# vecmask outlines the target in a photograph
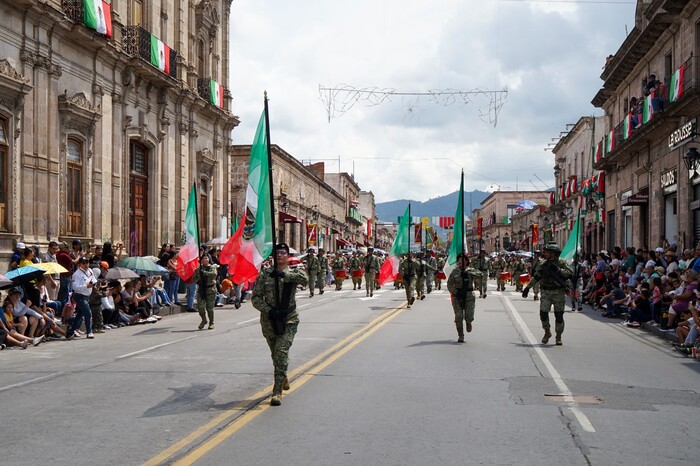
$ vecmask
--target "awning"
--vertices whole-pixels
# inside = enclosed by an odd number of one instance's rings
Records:
[[[648,205],[649,201],[649,191],[647,186],[636,193],[628,197],[621,205],[624,206],[637,206]]]
[[[337,238],[336,241],[337,246],[344,247],[352,247],[352,243],[342,238]]]
[[[331,228],[332,235],[333,234],[341,234],[341,231],[339,229],[335,228]]]
[[[297,223],[301,224],[302,222],[301,220],[294,216],[284,212],[279,212],[279,221],[282,223]]]

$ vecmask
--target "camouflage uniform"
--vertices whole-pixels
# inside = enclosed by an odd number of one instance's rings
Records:
[[[475,259],[476,269],[481,272],[482,276],[479,289],[480,297],[486,298],[487,294],[487,284],[488,280],[489,260],[486,256],[481,254]]]
[[[451,295],[451,301],[455,317],[455,323],[460,342],[464,342],[464,332],[462,322],[466,320],[467,326],[467,332],[471,332],[471,324],[474,319],[476,297],[473,290],[480,289],[483,276],[481,272],[476,269],[468,267],[464,268],[457,267],[453,269],[447,281],[447,288]]]
[[[399,268],[399,272],[402,276],[408,304],[407,306],[409,309],[415,300],[414,295],[418,270],[418,263],[412,257],[408,257],[401,262]]]
[[[567,266],[566,262],[557,257],[561,250],[556,246],[553,245],[544,247],[549,253],[544,262],[538,268],[530,283],[523,292],[523,297],[527,297],[527,294],[530,288],[537,284],[541,284],[540,315],[542,326],[545,331],[542,343],[547,343],[551,336],[549,318],[549,311],[554,306],[555,322],[556,344],[561,345],[561,336],[563,333],[565,324],[563,316],[564,312],[567,287],[566,282],[572,275],[571,269]]]
[[[416,285],[417,299],[421,299],[421,300],[425,298],[425,287],[427,272],[427,267],[426,263],[423,259],[423,257],[419,255],[416,261],[418,265],[418,271],[416,277]]]
[[[522,292],[523,286],[520,280],[520,275],[525,273],[525,266],[521,259],[517,258],[513,261],[512,276],[515,281],[516,291]]]
[[[352,256],[349,262],[349,268],[352,279],[353,285],[353,290],[357,289],[361,289],[362,280],[361,276],[357,277],[355,276],[357,272],[362,270],[363,259],[357,254]]]
[[[319,260],[319,270],[317,278],[317,282],[319,290],[319,294],[323,294],[326,283],[326,278],[328,271],[328,259],[322,249],[319,249],[318,262]]]
[[[342,255],[338,253],[334,259],[332,263],[332,268],[334,272],[334,278],[336,290],[342,290],[343,278],[338,278],[338,272],[344,272],[346,269],[346,263],[345,259]]]
[[[289,357],[289,351],[296,333],[299,321],[299,316],[296,310],[295,290],[297,285],[306,286],[307,278],[303,271],[298,270],[293,271],[287,266],[283,271],[284,277],[277,279],[271,275],[273,268],[268,268],[262,270],[256,282],[251,300],[253,306],[261,312],[260,321],[262,333],[266,340],[271,352],[271,356],[274,368],[274,375],[273,396],[280,396],[286,380]],[[285,283],[292,287],[288,307],[289,312],[286,316],[286,324],[281,335],[276,334],[270,319],[270,311],[276,308],[276,288],[275,281],[280,281],[278,290],[281,297]]]
[[[375,288],[377,280],[376,279],[376,274],[380,271],[380,266],[379,259],[375,256],[369,252],[364,258],[363,265],[365,273],[366,292],[366,296],[373,296],[373,292]]]
[[[314,290],[317,280],[324,281],[326,276],[320,277],[320,265],[319,258],[310,250],[308,254],[305,259],[307,278],[308,276],[308,285],[310,297],[314,297]]]
[[[209,319],[209,328],[213,328],[214,324],[214,308],[216,300],[217,290],[217,277],[218,273],[216,268],[211,265],[198,267],[195,271],[193,277],[194,282],[198,284],[197,295],[197,309],[202,321],[199,328],[201,329],[207,324],[207,315]]]
[[[428,267],[427,273],[426,282],[427,293],[430,294],[432,290],[435,279],[435,275],[437,271],[437,261],[433,255],[429,255],[426,260],[426,263]]]
[[[492,261],[491,266],[495,274],[497,283],[497,291],[505,291],[505,285],[501,278],[501,273],[505,268],[505,263],[503,259],[499,256],[494,260]]]

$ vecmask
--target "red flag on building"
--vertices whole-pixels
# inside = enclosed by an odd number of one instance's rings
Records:
[[[483,219],[482,217],[478,217],[477,220],[477,236],[478,238],[482,238],[483,226]]]
[[[414,243],[419,244],[423,243],[422,242],[422,224],[420,223],[416,223],[418,224],[414,224],[415,233],[414,238]]]

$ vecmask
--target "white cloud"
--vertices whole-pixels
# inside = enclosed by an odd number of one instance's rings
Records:
[[[624,23],[633,24],[634,5],[595,5],[455,0],[416,1],[380,0],[286,2],[279,0],[236,0],[231,6],[231,88],[235,112],[243,121],[233,134],[235,144],[250,144],[263,106],[263,90],[270,94],[271,140],[302,161],[326,159],[327,170],[353,172],[362,189],[373,191],[378,202],[408,197],[423,201],[458,189],[460,168],[465,168],[465,189],[483,189],[489,185],[530,190],[543,187],[533,173],[552,185],[552,154],[543,150],[550,139],[581,116],[600,113],[589,104],[601,84],[599,77],[605,56],[615,52],[624,39]],[[374,87],[416,92],[451,89],[500,90],[507,86],[509,93],[495,129],[481,120],[478,112],[488,112],[489,100],[481,97],[466,105],[459,99],[450,105],[435,104],[429,97],[396,96],[373,108],[360,102],[330,124],[318,89],[320,84],[330,87],[343,83],[359,88]]]

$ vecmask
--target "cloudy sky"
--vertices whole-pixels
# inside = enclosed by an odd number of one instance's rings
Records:
[[[233,95],[233,111],[243,122],[233,132],[234,144],[250,144],[263,106],[263,90],[268,90],[271,122],[271,141],[305,163],[324,161],[328,172],[351,172],[362,189],[373,191],[377,202],[406,198],[423,201],[458,190],[460,168],[465,170],[465,189],[540,190],[553,185],[553,155],[543,148],[570,123],[575,123],[581,116],[603,114],[589,103],[601,86],[600,76],[606,55],[615,53],[634,24],[634,2],[622,0],[521,1],[517,0],[302,0],[234,0],[231,9],[231,91]],[[428,96],[395,95],[373,107],[362,101],[330,118],[318,87],[393,90],[407,94],[434,91],[508,91],[495,126],[489,122],[490,97],[476,94],[468,105],[459,94],[454,101],[437,103]],[[333,103],[339,110],[350,94],[338,92]]]

